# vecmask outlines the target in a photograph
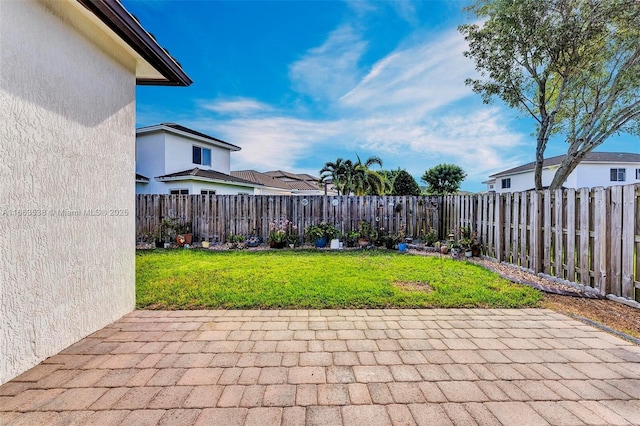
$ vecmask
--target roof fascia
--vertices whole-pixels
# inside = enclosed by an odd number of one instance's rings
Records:
[[[136,135],[141,135],[158,132],[162,132],[162,131],[198,141],[209,145],[221,147],[227,149],[231,151],[239,151],[242,149],[235,145],[222,141],[217,141],[205,138],[194,134],[169,127],[162,125],[153,125],[155,126],[150,126],[136,129]]]
[[[199,176],[188,175],[190,176],[164,177],[155,177],[154,180],[161,182],[186,181],[199,181],[213,183],[217,183],[229,185],[248,187],[257,188],[264,188],[264,185],[247,182],[247,183],[242,182],[230,181]]]
[[[167,80],[144,78],[136,78],[136,84],[143,85],[189,86],[193,82],[173,57],[163,48],[159,44],[123,6],[118,0],[76,0],[83,6],[90,11],[154,68]]]

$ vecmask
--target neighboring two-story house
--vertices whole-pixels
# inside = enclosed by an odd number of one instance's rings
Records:
[[[137,129],[136,134],[136,194],[212,194],[221,195],[254,194],[256,187],[263,187],[261,184],[230,175],[230,153],[242,149],[237,146],[213,137],[174,123],[163,123]]]
[[[573,171],[562,186],[566,188],[601,187],[640,183],[640,154],[615,152],[590,152],[585,158]],[[488,191],[497,193],[526,191],[534,188],[534,177],[535,161],[491,175],[485,183]],[[542,178],[543,186],[546,187],[550,185],[556,172],[566,155],[562,155],[545,159],[543,165]]]

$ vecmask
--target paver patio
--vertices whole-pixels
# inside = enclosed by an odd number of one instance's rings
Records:
[[[136,311],[70,347],[0,387],[0,425],[66,424],[279,425],[409,425],[470,424],[505,425],[588,424],[617,425],[640,424],[640,347],[550,310],[459,309],[387,310],[212,311]]]

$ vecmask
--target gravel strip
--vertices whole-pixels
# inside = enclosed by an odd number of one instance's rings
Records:
[[[558,280],[547,279],[543,276],[534,274],[520,267],[506,263],[500,263],[491,258],[483,257],[475,257],[469,258],[461,257],[460,260],[465,260],[495,272],[503,278],[516,283],[530,286],[546,293],[555,294],[566,296],[596,299],[604,299],[605,297],[594,290],[577,284],[572,284]],[[411,254],[443,257],[449,257],[449,255],[443,255],[435,251],[429,250],[425,248],[414,246],[409,251]]]

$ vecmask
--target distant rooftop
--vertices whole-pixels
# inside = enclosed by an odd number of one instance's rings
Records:
[[[187,180],[190,178],[203,178],[218,181],[254,186],[256,186],[257,183],[213,170],[194,168],[157,177],[156,179],[161,181],[174,180]]]
[[[287,189],[293,191],[318,191],[320,188],[318,184],[318,178],[307,174],[298,174],[280,170],[276,171],[260,172],[253,170],[243,170],[239,171],[231,171],[231,175],[241,178],[263,185],[283,189]]]

